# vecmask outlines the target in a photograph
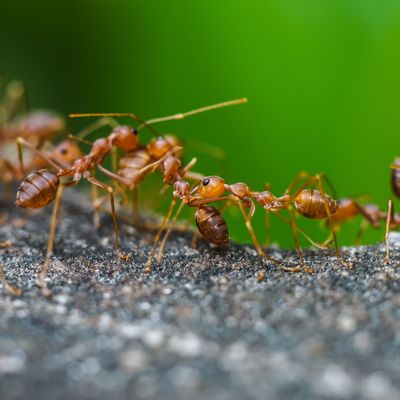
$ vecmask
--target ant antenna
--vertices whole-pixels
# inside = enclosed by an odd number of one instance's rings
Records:
[[[137,129],[139,130],[146,126],[154,124],[171,120],[178,120],[186,118],[186,117],[216,109],[231,106],[247,103],[249,99],[245,98],[238,99],[232,100],[200,108],[183,113],[180,113],[164,117],[156,118],[148,120],[140,125]]]
[[[69,118],[74,118],[101,117],[128,117],[132,118],[140,123],[140,128],[142,127],[146,127],[150,130],[151,130],[153,134],[158,135],[158,132],[146,122],[136,115],[132,113],[85,113],[81,114],[71,113],[73,114],[69,114]]]

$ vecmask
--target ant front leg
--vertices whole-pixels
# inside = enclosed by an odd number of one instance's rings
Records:
[[[145,270],[146,273],[150,273],[152,268],[152,263],[158,243],[162,233],[166,226],[172,214],[176,204],[177,198],[174,197],[171,202],[168,211],[163,220],[162,223],[159,228],[155,238],[154,243],[147,262],[146,261]]]
[[[88,182],[101,188],[105,190],[109,193],[112,219],[114,231],[115,243],[116,252],[118,257],[123,260],[128,260],[129,256],[122,253],[120,247],[118,227],[115,208],[114,189],[110,186],[103,183],[99,181],[95,178],[91,176],[87,176],[86,178]]]
[[[60,206],[63,193],[65,186],[66,185],[60,184],[57,190],[56,196],[50,223],[50,227],[47,245],[47,248],[45,256],[45,260],[42,266],[39,277],[39,286],[42,290],[44,295],[48,298],[51,294],[51,291],[47,287],[45,280],[48,272],[48,269],[51,259],[53,253],[54,245],[55,234]]]
[[[240,199],[237,199],[237,203],[242,213],[245,220],[245,224],[248,231],[250,235],[258,254],[261,258],[266,256],[266,254],[259,243],[254,230],[251,223],[253,217],[255,212],[255,206],[253,202],[251,200],[250,205],[250,210],[248,214],[246,212],[244,208],[243,203]]]

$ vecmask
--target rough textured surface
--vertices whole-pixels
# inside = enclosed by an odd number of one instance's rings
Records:
[[[24,289],[24,294],[19,298],[12,297],[0,287],[0,399],[171,399],[356,399],[400,399],[400,333],[399,248],[394,242],[394,257],[390,266],[382,266],[383,246],[347,249],[348,256],[355,264],[354,270],[345,270],[331,254],[309,251],[306,259],[316,270],[315,274],[288,273],[266,263],[266,279],[259,283],[256,278],[261,265],[252,247],[233,246],[221,252],[202,242],[198,250],[190,248],[190,235],[178,235],[172,238],[162,263],[156,264],[152,275],[143,274],[143,266],[150,249],[151,234],[122,224],[121,235],[124,250],[133,254],[130,262],[117,261],[114,256],[111,225],[108,217],[102,218],[102,228],[97,232],[92,228],[91,215],[69,202],[57,234],[57,246],[48,281],[54,297],[45,298],[35,284],[47,237],[49,209],[33,216],[24,227],[13,210],[5,224],[0,226],[0,242],[11,241],[12,247],[0,249],[0,260],[5,267],[11,283]],[[286,262],[296,262],[293,252],[275,252],[271,255],[284,257]],[[0,213],[2,217],[7,209],[2,207]]]

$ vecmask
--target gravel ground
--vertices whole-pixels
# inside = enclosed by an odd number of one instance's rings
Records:
[[[49,209],[33,215],[25,225],[21,215],[3,206],[0,210],[0,242],[11,241],[11,247],[0,249],[0,259],[12,284],[22,288],[25,293],[17,299],[0,287],[0,399],[175,399],[378,399],[400,399],[400,267],[400,236],[393,236],[393,262],[387,266],[382,265],[384,246],[347,248],[347,257],[355,264],[352,270],[344,269],[330,253],[317,251],[307,251],[307,261],[315,270],[314,274],[284,272],[269,264],[265,264],[265,280],[258,282],[261,266],[252,246],[231,245],[227,250],[218,250],[202,242],[197,250],[190,248],[190,234],[175,235],[171,240],[162,263],[154,265],[154,272],[149,275],[142,273],[152,238],[150,233],[121,224],[122,249],[132,254],[132,259],[126,262],[115,260],[110,219],[103,216],[101,230],[94,230],[89,212],[83,212],[70,199],[64,202],[63,220],[58,230],[56,251],[47,282],[54,295],[46,299],[35,284],[46,244]],[[284,258],[286,262],[296,262],[292,251],[273,251],[271,255]]]

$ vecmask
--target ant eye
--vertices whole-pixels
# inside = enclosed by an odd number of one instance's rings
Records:
[[[138,134],[138,132],[136,128],[131,128],[133,134],[136,135]]]
[[[206,179],[203,179],[202,183],[205,187],[206,186],[210,183],[210,179],[209,178],[204,178]]]
[[[61,154],[63,154],[63,155],[67,154],[68,150],[66,148],[62,148],[61,150]]]

